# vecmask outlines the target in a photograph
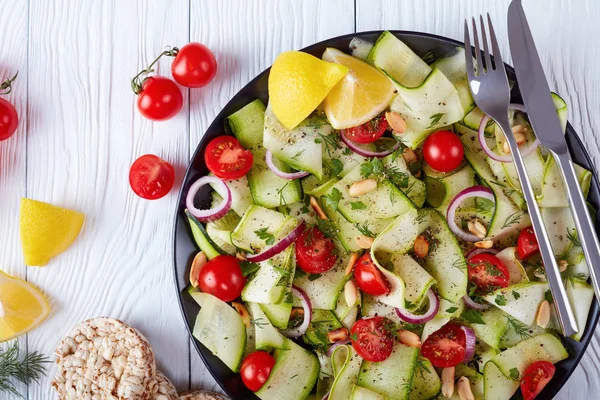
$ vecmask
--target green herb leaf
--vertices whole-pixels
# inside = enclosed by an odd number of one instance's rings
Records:
[[[388,179],[396,186],[403,189],[408,188],[409,182],[409,175],[405,172],[400,171],[397,167],[394,167],[386,169],[385,174]]]
[[[324,197],[328,207],[330,207],[333,211],[337,211],[339,203],[342,197],[342,194],[336,187],[332,188],[331,192],[325,196]]]
[[[513,290],[512,293],[513,296],[515,300],[518,300],[520,297],[520,293],[517,292]]]
[[[369,237],[376,237],[376,234],[371,231],[370,230],[367,223],[363,224],[354,224],[361,233],[362,234]]]
[[[362,164],[360,168],[361,174],[365,179],[373,175],[377,175],[384,172],[384,166],[382,160],[378,158],[375,158],[371,160]]]
[[[344,167],[343,163],[338,159],[333,158],[326,165],[327,170],[328,174],[334,177],[338,177],[341,173],[343,171]]]
[[[292,159],[297,161],[297,160],[305,151],[305,149],[298,151],[295,155],[291,157]]]
[[[509,227],[520,222],[522,217],[526,214],[526,212],[521,210],[519,210],[509,215],[504,222],[502,229],[508,228]]]
[[[455,313],[458,309],[458,307],[451,307],[447,309],[446,308],[446,312],[450,314],[451,314]]]
[[[515,319],[513,317],[507,316],[507,319],[509,327],[513,329],[517,335],[523,339],[525,339],[531,337],[530,333],[529,335],[528,327]]]
[[[511,368],[509,372],[509,376],[512,380],[519,381],[520,374],[518,369],[516,368]]]
[[[351,202],[351,209],[354,210],[359,210],[366,209],[367,207],[362,201],[359,201],[355,202]]]
[[[255,231],[253,232],[262,240],[264,240],[267,245],[273,245],[275,240],[273,234],[269,233],[268,231],[268,227],[265,227]]]
[[[0,392],[6,392],[11,394],[18,398],[24,398],[17,390],[10,377],[25,384],[31,384],[40,380],[47,372],[46,364],[50,362],[48,358],[37,352],[27,353],[20,350],[18,341],[16,341],[3,352],[0,349]]]
[[[552,294],[550,290],[547,290],[544,294],[544,299],[550,303],[551,305],[553,302],[553,298]]]
[[[502,306],[506,305],[506,299],[504,295],[500,294],[498,294],[494,300],[497,305]]]
[[[259,264],[251,262],[246,260],[242,260],[241,262],[240,260],[240,267],[242,271],[242,275],[245,277],[255,272],[260,268]]]
[[[474,324],[485,324],[485,322],[483,321],[481,312],[478,311],[470,308],[466,308],[465,310],[462,314],[462,318],[466,320],[468,322]]]
[[[321,276],[321,274],[317,274],[311,273],[310,275],[309,273],[308,279],[309,281],[313,281],[320,278]]]
[[[573,229],[572,233],[570,229],[567,229],[567,235],[566,233],[567,238],[571,241],[573,245],[580,247],[582,246],[578,237],[577,231],[574,229]]]
[[[439,113],[432,115],[430,118],[430,125],[426,128],[429,129],[433,127],[437,124],[438,124],[445,114],[446,113]]]

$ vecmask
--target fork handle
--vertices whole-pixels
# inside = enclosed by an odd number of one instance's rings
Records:
[[[516,170],[522,187],[522,191],[525,198],[534,231],[540,245],[540,251],[549,285],[554,301],[559,321],[565,336],[570,336],[578,332],[578,328],[572,307],[568,299],[561,277],[557,262],[552,249],[550,239],[548,235],[530,182],[527,173],[522,156],[521,156],[507,116],[500,121],[496,121],[503,131],[510,148]]]
[[[590,273],[597,300],[600,301],[600,272],[594,269],[600,265],[600,245],[595,231],[593,222],[589,213],[585,198],[583,194],[569,153],[565,152],[560,154],[552,153],[560,168],[562,174],[565,187],[568,195],[571,212],[576,226],[580,243],[583,249]]]

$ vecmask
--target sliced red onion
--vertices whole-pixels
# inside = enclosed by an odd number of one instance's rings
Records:
[[[513,162],[512,155],[500,155],[491,150],[487,144],[485,136],[485,129],[490,117],[485,114],[480,123],[478,131],[478,138],[480,145],[487,156],[491,158],[496,161],[507,163]],[[533,143],[526,148],[520,151],[522,157],[525,157],[532,153],[540,144],[539,140],[536,138]],[[509,106],[509,109],[524,112],[526,113],[526,110],[524,106],[520,104],[511,103]]]
[[[450,229],[456,236],[465,241],[470,242],[476,242],[481,240],[480,238],[473,234],[464,231],[458,227],[455,221],[456,211],[462,202],[468,198],[475,197],[480,197],[492,201],[496,201],[492,191],[486,187],[477,185],[467,188],[458,193],[451,202],[448,208],[446,216],[447,222]]]
[[[300,171],[293,173],[287,173],[282,171],[276,167],[273,161],[273,156],[270,150],[267,150],[265,157],[267,165],[272,172],[279,177],[290,180],[302,178],[309,175],[309,173],[304,171]]]
[[[186,199],[186,206],[192,215],[202,222],[208,222],[222,218],[230,210],[232,203],[232,196],[229,187],[219,178],[212,176],[204,176],[192,184],[188,192]],[[199,209],[195,207],[194,202],[196,195],[202,186],[212,184],[215,191],[224,199],[216,207],[209,209]]]
[[[474,256],[479,254],[488,253],[494,255],[498,254],[499,251],[495,249],[492,248],[488,249],[474,248],[466,254],[464,257],[468,259]]]
[[[465,355],[463,361],[464,362],[468,362],[472,360],[475,354],[476,336],[473,330],[469,327],[461,325],[461,329],[464,331],[466,339],[465,351]]]
[[[467,295],[463,295],[463,299],[466,305],[470,308],[477,310],[484,310],[488,309],[491,305],[481,304],[480,304],[476,302]]]
[[[331,357],[333,353],[336,348],[342,345],[348,344],[351,342],[350,338],[345,338],[347,339],[343,339],[336,342],[329,348],[326,354],[327,354],[327,356]]]
[[[297,286],[293,285],[291,289],[294,295],[298,297],[301,301],[304,312],[304,319],[302,323],[299,327],[293,329],[289,329],[283,332],[285,336],[295,338],[297,338],[305,334],[309,326],[312,319],[312,306],[309,298],[307,294],[301,289]]]
[[[413,324],[423,324],[433,319],[438,312],[440,304],[439,299],[433,290],[429,289],[427,296],[429,300],[429,307],[427,311],[421,315],[414,314],[404,309],[396,308],[396,313],[400,319],[408,323]]]
[[[279,241],[274,244],[263,251],[255,255],[247,255],[246,258],[248,261],[255,262],[259,262],[264,261],[280,253],[286,249],[294,242],[295,242],[305,229],[305,222],[301,221],[299,225],[292,230],[289,234]]]
[[[388,150],[378,152],[365,149],[362,145],[351,140],[345,135],[345,130],[340,130],[340,136],[342,140],[351,150],[360,155],[364,157],[371,158],[375,157],[380,159],[389,155],[399,148],[400,142],[395,139],[391,138],[381,138],[377,141],[387,141],[392,140],[396,142],[392,148]]]

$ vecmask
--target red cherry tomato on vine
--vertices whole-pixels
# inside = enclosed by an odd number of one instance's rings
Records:
[[[253,156],[251,151],[244,149],[235,137],[224,135],[213,139],[207,146],[204,155],[205,162],[209,170],[217,177],[227,180],[232,180],[241,178],[249,172],[253,163]]]
[[[239,262],[235,257],[227,255],[219,255],[208,262],[201,268],[198,278],[199,287],[201,291],[213,295],[223,301],[227,302],[232,301],[240,296],[246,282],[246,278],[243,275]]]
[[[533,400],[539,394],[552,378],[554,376],[556,369],[554,365],[547,361],[537,361],[528,366],[524,371],[520,386],[523,397],[524,400]]]
[[[344,130],[346,137],[351,140],[358,143],[372,143],[381,137],[390,127],[388,122],[384,115],[382,114],[370,121],[358,126],[349,128]]]
[[[425,141],[423,148],[423,155],[426,162],[435,170],[441,172],[450,172],[457,168],[462,163],[464,155],[464,147],[459,137],[455,134],[446,130],[440,130],[430,135]]]
[[[6,140],[12,136],[15,132],[18,126],[18,114],[15,108],[11,103],[4,99],[0,97],[0,141]]]
[[[246,357],[243,361],[240,370],[240,374],[245,385],[254,392],[260,390],[268,378],[275,363],[275,359],[268,353],[264,351],[255,351]]]
[[[390,290],[389,285],[385,277],[372,260],[369,253],[366,253],[358,259],[354,267],[354,272],[353,272],[356,283],[361,290],[372,295],[383,295],[389,293]]]
[[[204,44],[193,42],[182,47],[178,52],[171,66],[172,75],[176,82],[183,86],[191,88],[198,88],[206,85],[215,77],[217,70],[217,63],[214,54]]]
[[[357,354],[367,361],[374,362],[378,362],[383,361],[391,355],[393,348],[394,341],[393,336],[389,329],[389,325],[387,319],[380,316],[360,319],[354,324],[351,330],[351,339],[352,345]]]
[[[508,287],[510,282],[510,275],[508,269],[498,257],[489,253],[483,253],[472,256],[468,259],[467,264],[469,281],[477,286],[480,293],[486,293],[496,289]]]
[[[428,359],[429,359],[433,366],[440,368],[452,367],[461,363],[464,359],[466,348],[466,337],[465,332],[461,329],[459,325],[452,323],[448,323],[441,328],[433,333],[426,339],[421,348],[421,354]]]
[[[181,109],[183,105],[183,96],[178,86],[172,80],[162,76],[152,76],[145,79],[142,85],[142,90],[137,96],[137,105],[138,109],[143,116],[151,120],[158,121],[162,121],[167,120],[175,116]]]
[[[296,257],[298,266],[304,271],[308,273],[319,274],[327,271],[333,267],[337,259],[337,255],[333,254],[334,246],[333,242],[328,238],[316,227],[305,229],[296,242]]]
[[[138,158],[130,168],[129,177],[130,186],[135,193],[142,198],[151,200],[158,199],[166,195],[172,189],[175,179],[174,168],[167,162],[152,154],[148,154]]]
[[[529,226],[521,231],[518,238],[517,245],[517,254],[521,260],[525,260],[539,252],[539,245],[533,229],[531,226]]]

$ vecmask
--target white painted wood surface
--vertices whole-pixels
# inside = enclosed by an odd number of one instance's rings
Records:
[[[0,0],[0,79],[19,69],[19,77],[9,98],[17,107],[21,120],[16,136],[0,144],[0,269],[27,279],[44,290],[52,301],[53,313],[42,326],[20,339],[23,346],[49,354],[69,327],[86,318],[103,315],[119,318],[139,328],[153,345],[159,367],[183,390],[192,387],[216,388],[214,381],[190,345],[177,304],[171,269],[171,226],[176,193],[190,155],[215,115],[246,82],[270,65],[280,51],[299,48],[336,35],[372,29],[398,29],[428,32],[461,39],[463,18],[490,11],[500,37],[505,59],[509,60],[505,16],[509,0],[299,0],[125,0],[121,1],[39,0]],[[596,0],[523,0],[550,82],[570,105],[570,121],[581,135],[596,165],[599,161],[600,85],[596,70],[600,62],[600,26],[594,17],[600,14],[600,3]],[[215,52],[220,68],[216,79],[208,87],[191,91],[181,114],[169,122],[151,123],[138,115],[128,80],[167,45],[181,45],[191,40],[203,42]],[[85,228],[74,245],[44,268],[24,268],[18,233],[19,198],[25,196],[80,210],[87,215]],[[129,166],[139,155],[154,152],[176,166],[178,184],[170,195],[153,203],[137,198],[128,187],[127,176]],[[600,393],[600,337],[597,333],[582,361],[557,399],[593,399]],[[49,384],[51,374],[38,385],[18,387],[28,399],[55,399]],[[167,61],[160,63],[160,74],[170,74]],[[0,393],[0,400],[10,398]]]

